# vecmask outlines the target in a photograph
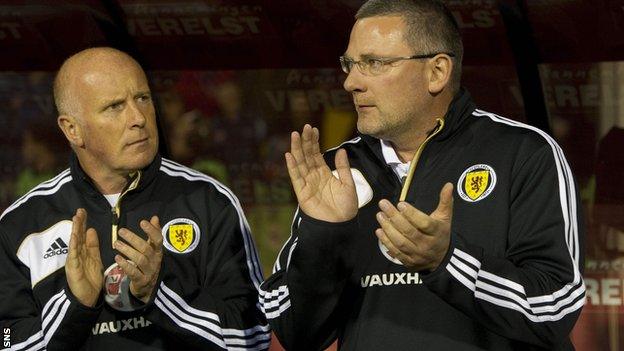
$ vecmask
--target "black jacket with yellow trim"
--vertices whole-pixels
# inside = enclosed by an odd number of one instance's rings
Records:
[[[5,333],[4,347],[13,350],[159,350],[163,349],[242,350],[267,350],[270,336],[265,319],[258,307],[257,289],[263,278],[248,225],[237,198],[226,187],[209,177],[158,156],[141,174],[136,187],[123,194],[118,203],[118,217],[103,195],[98,192],[73,156],[68,170],[36,187],[8,208],[0,218],[0,325]],[[163,259],[157,286],[148,304],[144,305],[130,295],[126,303],[131,311],[118,311],[102,299],[92,308],[80,304],[68,289],[64,268],[72,225],[71,218],[79,207],[86,208],[89,226],[97,230],[104,270],[112,265],[117,252],[112,249],[111,241],[113,222],[147,238],[139,226],[139,221],[157,215],[163,228],[165,244]],[[106,279],[113,298],[120,287],[117,275],[112,275]]]
[[[442,264],[434,272],[412,272],[389,256],[374,234],[379,200],[386,198],[396,204],[401,190],[400,181],[383,159],[379,140],[363,135],[342,145],[347,152],[358,190],[359,212],[353,220],[342,223],[327,223],[313,219],[298,210],[293,221],[292,234],[280,253],[272,274],[261,286],[261,300],[266,316],[279,339],[290,350],[321,350],[337,338],[340,350],[508,350],[573,349],[568,336],[584,304],[585,289],[580,270],[583,260],[584,229],[580,214],[581,207],[570,169],[561,150],[553,139],[538,129],[477,109],[466,91],[462,89],[452,102],[446,115],[444,128],[425,145],[405,200],[428,214],[437,206],[441,189],[447,181],[455,185],[450,247]],[[325,158],[332,169],[335,150],[325,153]]]

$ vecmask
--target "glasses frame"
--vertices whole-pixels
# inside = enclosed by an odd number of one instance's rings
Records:
[[[365,59],[356,61],[346,56],[340,56],[339,59],[341,66],[343,72],[347,74],[351,72],[354,65],[356,65],[362,74],[375,76],[383,73],[384,72],[372,73],[370,70],[370,64],[365,61],[375,60],[380,61],[382,65],[379,67],[384,67],[393,63],[404,60],[412,60],[421,59],[432,58],[438,55],[443,54],[453,57],[456,56],[452,53],[444,52],[437,52],[439,53],[422,54],[403,57],[390,57],[386,58],[382,57],[369,57]]]

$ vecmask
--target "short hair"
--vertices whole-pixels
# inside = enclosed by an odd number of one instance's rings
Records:
[[[406,41],[413,49],[425,51],[414,54],[447,53],[452,53],[453,72],[451,78],[451,86],[454,91],[459,89],[461,78],[461,64],[463,57],[463,46],[458,24],[449,9],[439,0],[369,0],[360,7],[355,16],[356,20],[372,17],[387,16],[401,16],[407,25]]]
[[[69,79],[68,74],[65,70],[59,70],[56,75],[54,80],[53,87],[53,95],[56,108],[59,115],[73,115],[77,112],[76,109],[75,103],[73,103],[74,99],[68,87],[69,83]]]

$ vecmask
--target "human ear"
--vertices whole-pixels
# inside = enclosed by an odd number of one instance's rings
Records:
[[[84,144],[83,134],[82,136],[83,131],[80,124],[76,118],[72,116],[66,115],[60,115],[57,120],[58,125],[73,148],[74,147],[82,147]]]
[[[429,92],[432,94],[436,94],[442,91],[446,87],[448,86],[450,81],[452,72],[454,68],[453,63],[449,55],[444,54],[440,54],[432,58],[429,62]]]

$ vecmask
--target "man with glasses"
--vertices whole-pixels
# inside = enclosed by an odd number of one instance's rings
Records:
[[[544,131],[477,109],[466,90],[460,87],[463,47],[455,19],[439,0],[369,0],[359,9],[346,52],[339,60],[347,76],[343,86],[351,93],[358,116],[357,126],[360,136],[320,155],[318,129],[306,125],[301,133],[293,132],[286,162],[299,205],[292,226],[292,234],[279,255],[272,276],[261,285],[261,300],[265,314],[281,342],[290,350],[320,350],[337,338],[343,350],[501,350],[574,349],[568,337],[584,303],[585,289],[579,268],[583,258],[583,230],[579,214],[580,204],[570,169],[558,145]]]

